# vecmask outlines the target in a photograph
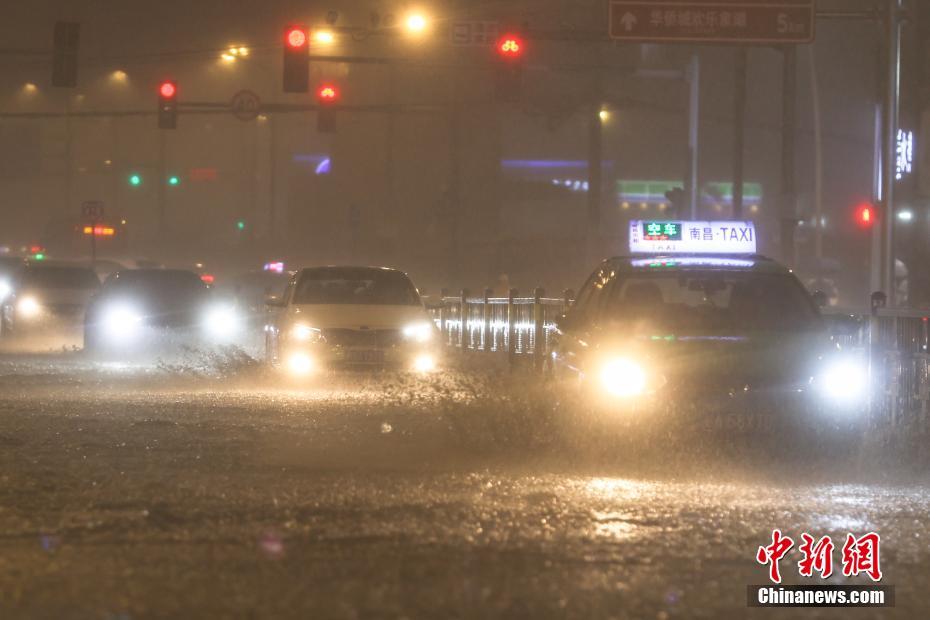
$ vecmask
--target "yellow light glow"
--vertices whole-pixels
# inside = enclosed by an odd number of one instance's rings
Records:
[[[424,353],[417,356],[414,361],[413,367],[416,372],[421,373],[427,373],[432,372],[436,369],[437,365],[435,357],[432,354]]]
[[[315,30],[312,34],[312,39],[314,43],[321,45],[329,45],[335,42],[335,35],[333,31],[329,30]]]
[[[125,84],[128,80],[128,75],[125,71],[121,70],[115,70],[110,74],[109,78],[112,83],[119,84]]]
[[[598,114],[601,121],[604,122],[608,121],[610,118],[610,112],[606,109],[601,109]]]
[[[640,365],[630,359],[622,358],[608,360],[601,368],[600,377],[603,388],[611,395],[621,397],[628,397],[640,395],[646,390],[646,372]]]
[[[36,84],[28,82],[23,85],[22,91],[28,94],[34,94],[38,92],[38,88]]]
[[[41,309],[40,305],[34,297],[29,296],[21,298],[17,305],[17,310],[20,315],[25,318],[32,318],[38,315]]]
[[[405,20],[405,27],[408,32],[412,34],[421,34],[427,29],[428,21],[424,15],[420,13],[410,13]]]
[[[239,46],[237,51],[239,55],[244,57],[249,55],[250,51],[249,48],[243,46]]]
[[[236,56],[228,53],[223,53],[220,58],[223,62],[228,63],[232,63],[236,61]]]
[[[288,359],[287,365],[291,374],[301,376],[309,374],[314,370],[314,364],[312,358],[306,354],[297,352],[299,353],[293,353]]]

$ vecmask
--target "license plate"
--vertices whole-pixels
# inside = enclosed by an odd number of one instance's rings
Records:
[[[352,363],[376,364],[380,364],[384,362],[384,352],[377,350],[363,350],[359,351],[347,351],[346,356],[346,361]]]

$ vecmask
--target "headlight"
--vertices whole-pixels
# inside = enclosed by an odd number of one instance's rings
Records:
[[[131,307],[127,306],[116,306],[107,310],[103,317],[103,325],[109,335],[114,338],[119,339],[124,339],[132,336],[141,325],[142,319],[141,315]]]
[[[0,301],[4,300],[12,291],[12,287],[11,287],[10,283],[4,280],[0,280]]]
[[[295,341],[302,342],[319,342],[322,338],[321,330],[314,328],[302,323],[294,324],[290,331],[290,335]]]
[[[431,323],[424,321],[405,326],[402,331],[403,335],[406,339],[421,343],[429,341],[433,336],[434,327]]]
[[[868,373],[864,363],[855,359],[842,359],[831,362],[819,377],[815,379],[815,383],[823,394],[832,400],[849,403],[861,400],[865,396],[868,383]]]
[[[647,383],[647,374],[641,365],[627,358],[614,358],[605,362],[601,368],[599,377],[603,388],[611,395],[619,397],[631,397],[644,393]]]
[[[239,331],[240,325],[239,317],[234,308],[226,306],[217,306],[209,309],[204,319],[206,329],[213,337],[224,338],[234,335]]]
[[[300,376],[306,375],[312,372],[315,367],[314,361],[308,354],[297,352],[290,355],[287,360],[287,365],[288,369],[292,374]]]
[[[425,353],[419,355],[414,359],[413,366],[414,371],[420,373],[428,373],[433,372],[437,366],[436,358],[431,354]]]
[[[32,318],[38,315],[41,311],[41,307],[37,299],[27,295],[19,300],[16,307],[18,314],[25,318]]]

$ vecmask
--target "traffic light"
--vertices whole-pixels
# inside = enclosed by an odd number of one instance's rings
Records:
[[[332,133],[336,131],[336,111],[335,107],[339,99],[339,93],[338,88],[333,84],[327,83],[320,86],[317,90],[318,111],[317,120],[318,120],[317,127],[319,133]]]
[[[178,186],[180,183],[180,177],[176,175],[170,175],[167,179],[167,184],[170,186]]]
[[[178,90],[176,81],[170,80],[166,80],[159,85],[158,94],[159,107],[158,108],[158,127],[161,129],[176,129],[177,123],[178,102],[177,101]]]
[[[246,230],[246,224],[245,220],[239,219],[241,220],[237,220],[236,225],[237,230],[242,231]]]
[[[876,214],[874,206],[871,203],[865,202],[859,205],[856,209],[855,218],[856,224],[863,229],[868,229],[872,227],[876,220]]]
[[[522,80],[523,58],[525,47],[524,39],[515,33],[507,33],[498,39],[495,48],[499,61],[496,73],[496,93],[499,101],[515,101],[519,99]]]
[[[77,86],[78,54],[80,24],[72,22],[56,22],[54,26],[53,41],[52,85],[56,87],[63,87],[72,88]]]
[[[289,93],[306,93],[309,88],[309,39],[308,34],[309,30],[306,25],[293,25],[285,30],[283,52],[283,91]]]
[[[133,173],[128,177],[128,181],[131,186],[136,187],[142,185],[142,176],[137,173]]]

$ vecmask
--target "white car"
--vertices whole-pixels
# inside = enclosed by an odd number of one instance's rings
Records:
[[[69,332],[80,333],[87,305],[100,288],[100,283],[94,271],[86,267],[67,263],[53,263],[33,262],[24,267],[14,276],[8,292],[0,306],[0,334],[5,338],[34,336],[38,334],[61,334]]]
[[[328,266],[302,269],[292,277],[282,298],[269,300],[268,304],[272,310],[266,325],[266,356],[269,361],[297,376],[307,376],[327,369],[348,368],[390,368],[427,374],[438,367],[440,350],[439,333],[416,289],[405,273],[389,268]]]

